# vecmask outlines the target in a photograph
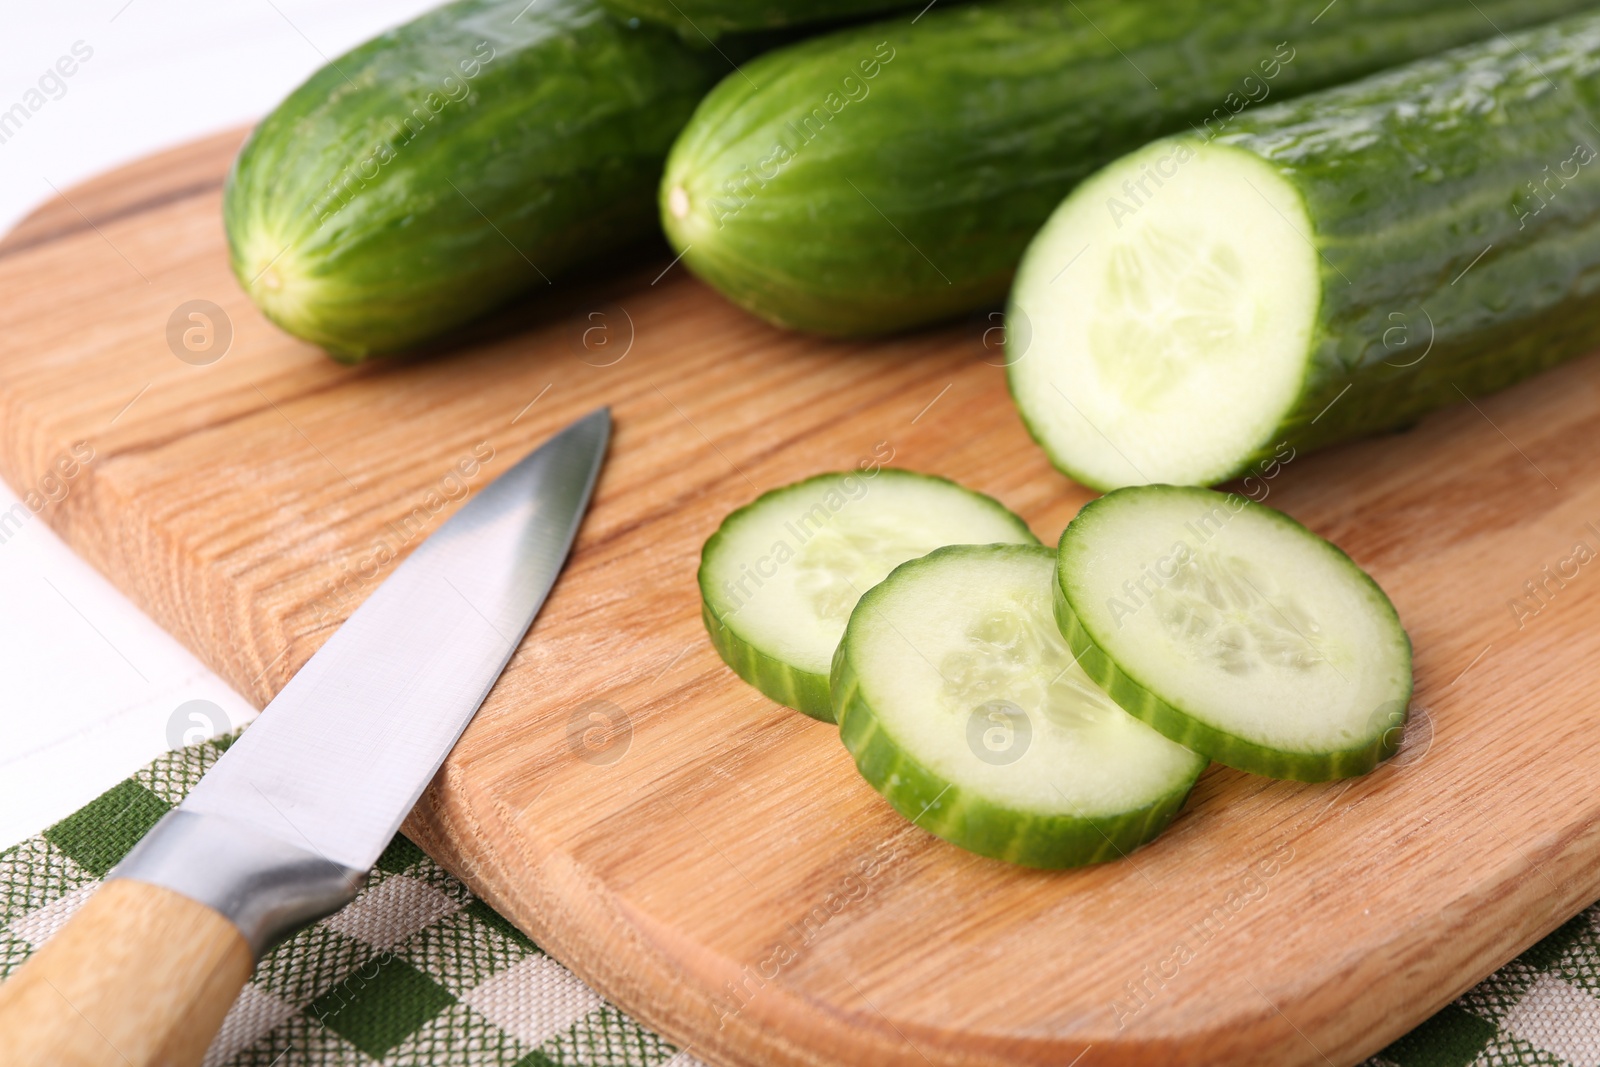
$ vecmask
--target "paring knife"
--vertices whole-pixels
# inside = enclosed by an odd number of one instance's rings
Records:
[[[0,1065],[7,1067],[185,1067],[198,1063],[260,956],[272,946],[350,901],[509,661],[555,582],[586,509],[611,435],[609,411],[602,408],[566,428],[489,485],[415,550],[303,667],[183,801],[136,846],[67,924],[0,989]]]

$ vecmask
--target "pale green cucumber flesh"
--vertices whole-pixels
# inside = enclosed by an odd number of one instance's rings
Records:
[[[1506,386],[1600,345],[1600,145],[1592,116],[1600,112],[1600,16],[1590,13],[1465,47],[1329,90],[1262,107],[1137,151],[1100,171],[1064,201],[1029,248],[1012,294],[1013,324],[1026,323],[1031,340],[1008,371],[1022,418],[1060,469],[1098,488],[1150,483],[1211,484],[1320,446],[1413,423],[1430,410]]]
[[[1321,290],[1316,249],[1296,234],[1311,231],[1305,207],[1293,185],[1257,157],[1232,149],[1170,141],[1157,143],[1099,172],[1069,198],[1037,238],[1019,272],[1011,314],[1029,321],[1030,343],[1008,366],[1013,395],[1027,427],[1059,467],[1082,482],[1101,488],[1155,482],[1205,484],[1236,473],[1242,458],[1258,452],[1294,404],[1306,375]]]
[[[774,700],[825,721],[832,721],[828,676],[834,651],[858,598],[901,563],[950,543],[1038,543],[1024,522],[993,499],[936,477],[866,463],[856,471],[824,474],[774,490],[729,515],[703,548],[699,577],[704,622],[720,655],[740,676]]]
[[[1315,781],[1363,774],[1392,753],[1412,690],[1411,645],[1391,602],[1374,581],[1342,552],[1285,515],[1238,496],[1195,488],[1158,485],[1122,488],[1086,505],[1063,532],[1058,551],[1054,605],[1057,623],[1085,669],[1124,709],[1170,738],[1227,765],[1272,777]]]
[[[1043,546],[965,545],[943,548],[902,565],[858,602],[834,660],[832,684],[841,737],[866,781],[912,822],[949,842],[986,856],[1035,867],[1068,867],[1117,858],[1157,836],[1178,810],[1207,761],[1125,713],[1079,669],[1051,616],[1054,554]]]

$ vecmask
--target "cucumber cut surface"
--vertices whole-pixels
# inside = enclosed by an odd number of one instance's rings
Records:
[[[1061,631],[1087,671],[1123,708],[1172,739],[1229,766],[1273,777],[1315,781],[1363,774],[1392,753],[1412,690],[1411,644],[1391,603],[1374,581],[1338,549],[1286,516],[1236,495],[1189,487],[1147,486],[1120,489],[1086,505],[1064,531],[1058,550],[1054,611]]]
[[[949,546],[904,564],[858,602],[834,660],[833,695],[842,738],[864,778],[909,820],[951,843],[987,856],[1037,867],[1066,867],[1113,859],[1160,834],[1182,803],[1207,761],[1123,712],[1079,667],[1051,616],[1054,555],[1047,547],[998,545]]]
[[[1300,394],[1321,288],[1316,249],[1295,235],[1312,229],[1299,194],[1270,165],[1247,153],[1221,147],[1160,141],[1096,175],[1069,199],[1038,238],[1019,275],[1011,311],[1031,323],[1032,344],[1008,369],[1011,388],[1030,431],[1062,469],[1085,484],[1101,488],[1152,482],[1206,484],[1236,473],[1240,458],[1260,450]],[[1137,208],[1140,181],[1151,195]]]
[[[720,655],[740,676],[774,700],[825,721],[833,721],[829,691],[829,671],[833,655],[857,600],[899,564],[950,543],[1038,543],[1024,522],[993,499],[937,477],[887,467],[817,476],[770,492],[729,515],[704,548],[699,573],[704,622]]]
[[[1520,32],[1500,35],[1328,90],[1258,107],[1141,149],[1098,172],[1061,204],[1025,255],[1012,296],[1013,334],[1032,336],[1011,359],[1010,382],[1022,417],[1058,468],[1097,488],[1156,483],[1211,484],[1249,472],[1275,457],[1413,424],[1429,411],[1507,386],[1600,346],[1600,186],[1591,178],[1599,155],[1592,116],[1600,112],[1600,15],[1590,12]]]

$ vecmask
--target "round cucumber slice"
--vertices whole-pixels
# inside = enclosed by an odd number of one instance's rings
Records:
[[[1364,774],[1394,752],[1412,689],[1411,644],[1390,601],[1376,583],[1345,554],[1289,517],[1237,495],[1190,487],[1146,486],[1120,489],[1086,505],[1065,529],[1059,545],[1055,591],[1056,622],[1085,669],[1122,707],[1169,738],[1229,766],[1277,778],[1318,781]]]
[[[832,679],[841,738],[867,781],[908,819],[953,844],[987,856],[1035,867],[1069,867],[1115,858],[1156,837],[1180,807],[1207,761],[1124,713],[1079,667],[1050,615],[1054,553],[1042,546],[962,545],[943,548],[899,567],[858,602],[835,658]]]
[[[1237,474],[1263,449],[1298,397],[1308,372],[1321,287],[1313,230],[1301,195],[1271,164],[1248,152],[1190,139],[1159,141],[1105,168],[1067,198],[1036,237],[1019,268],[1009,315],[1029,326],[1030,341],[1007,369],[1011,390],[1023,422],[1057,467],[1082,483],[1102,489],[1145,483],[1212,484]]]
[[[719,655],[739,675],[774,700],[824,721],[833,721],[828,678],[832,656],[858,598],[901,563],[948,544],[1001,542],[1039,544],[1024,522],[997,501],[941,478],[890,468],[822,474],[767,493],[729,515],[703,548],[699,577],[704,621]]]

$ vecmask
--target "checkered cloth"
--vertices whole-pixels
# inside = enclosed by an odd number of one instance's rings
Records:
[[[519,1067],[702,1067],[694,1060],[610,1005],[399,834],[378,861],[372,877],[353,903],[268,953],[235,1003],[205,1060],[207,1067],[330,1067],[334,1065],[503,1065]],[[167,754],[39,836],[0,853],[0,979],[11,973],[62,924],[141,837],[191,790],[230,742],[224,738]]]
[[[702,1067],[610,1005],[401,836],[396,836],[355,902],[267,954],[236,1002],[206,1058],[207,1067],[510,1065],[517,1067]],[[1599,904],[1582,913],[1373,1059],[1365,1067],[1600,1067],[1600,908]],[[193,787],[230,742],[224,738],[167,754],[38,837],[0,853],[0,979],[11,973],[58,928],[132,846]]]

